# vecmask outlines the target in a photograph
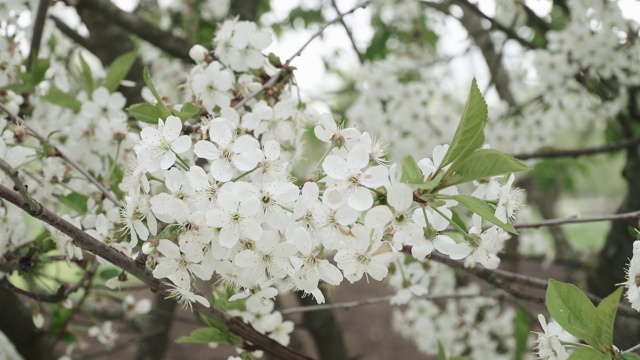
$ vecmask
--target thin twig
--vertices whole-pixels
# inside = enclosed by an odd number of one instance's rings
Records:
[[[29,55],[26,62],[26,66],[27,72],[31,69],[33,62],[37,59],[41,42],[47,13],[50,2],[50,0],[40,0],[37,11],[36,16],[34,20],[34,25],[32,37],[30,46],[30,50]]]
[[[323,24],[292,56],[288,58],[282,67],[259,89],[239,101],[233,108],[237,110],[239,109],[250,100],[254,98],[265,90],[274,86],[278,81],[285,71],[291,71],[290,65],[293,60],[300,55],[309,44],[323,33],[326,28],[333,24],[342,20],[346,16],[354,12],[360,8],[365,8],[373,0],[367,0],[344,13],[340,14],[332,20]]]
[[[339,21],[344,29],[349,39],[353,49],[357,56],[359,60],[360,64],[362,64],[365,62],[365,58],[358,48],[357,43],[356,45],[355,39],[351,30],[343,19],[340,19]],[[332,5],[334,9],[338,15],[342,15],[338,7],[336,0],[331,0]]]
[[[86,272],[83,277],[70,287],[63,285],[62,284],[54,294],[40,294],[32,292],[19,288],[14,285],[6,278],[2,279],[0,282],[0,286],[19,294],[30,298],[40,302],[53,303],[58,303],[68,298],[72,294],[76,292],[95,272],[97,265],[94,265],[91,269]]]
[[[42,208],[42,205],[32,198],[28,192],[28,188],[22,181],[20,178],[17,170],[12,168],[7,162],[0,158],[0,169],[6,173],[12,180],[14,184],[14,188],[20,193],[25,204],[28,204],[29,213],[36,214],[40,212]]]
[[[616,214],[579,218],[575,216],[563,219],[550,219],[537,222],[517,224],[512,225],[517,229],[538,228],[542,227],[562,225],[568,224],[583,223],[607,221],[615,221],[635,218],[640,219],[640,210],[631,212]]]
[[[386,295],[388,296],[377,297],[361,300],[350,301],[337,303],[322,304],[307,306],[300,306],[287,308],[279,311],[283,314],[300,313],[333,309],[345,309],[382,303],[388,303],[393,297],[393,295]],[[445,295],[427,295],[414,297],[417,299],[435,300],[457,299],[461,298],[494,297],[499,296],[499,294],[492,295],[480,294],[449,294]]]
[[[49,14],[49,18],[52,19],[59,31],[63,34],[70,38],[75,43],[90,51],[91,51],[90,47],[91,47],[87,39],[81,35],[76,31],[70,27],[63,21],[57,17]]]
[[[630,353],[635,352],[635,351],[640,349],[640,343],[626,350],[622,351],[622,353]]]
[[[18,124],[27,128],[31,133],[35,137],[44,144],[48,144],[54,148],[56,153],[64,160],[84,176],[88,180],[99,189],[104,196],[116,205],[120,207],[120,201],[93,176],[71,159],[56,146],[51,143],[51,142],[28,125],[28,123],[21,117],[13,113],[6,107],[0,103],[0,110],[4,111],[13,120]]]
[[[532,42],[521,37],[514,31],[508,27],[502,24],[498,21],[482,12],[478,7],[472,4],[466,0],[455,0],[452,2],[462,7],[468,9],[474,13],[478,16],[490,22],[492,27],[506,34],[510,38],[516,41],[522,45],[530,49],[537,49],[540,47],[538,45]],[[421,0],[424,3],[429,1]]]
[[[501,269],[491,270],[478,266],[470,268],[464,266],[464,262],[451,259],[448,256],[435,252],[430,255],[429,259],[439,262],[464,271],[473,275],[505,291],[514,297],[541,304],[544,304],[544,298],[525,294],[513,288],[510,283],[521,284],[541,289],[547,289],[547,280],[506,271]],[[636,311],[630,307],[620,303],[618,306],[618,314],[627,317],[636,318],[640,318],[640,312]],[[586,291],[585,295],[596,304],[602,301],[603,299]],[[410,247],[405,247],[404,252],[410,252]]]
[[[640,144],[640,137],[635,137],[617,143],[598,147],[580,149],[570,150],[550,150],[552,151],[545,150],[533,153],[526,153],[513,155],[516,158],[522,160],[545,158],[577,157],[587,155],[592,155],[605,153],[609,153],[635,146]]]

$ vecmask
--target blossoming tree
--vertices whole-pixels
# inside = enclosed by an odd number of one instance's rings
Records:
[[[141,331],[136,358],[162,358],[168,341],[229,345],[237,349],[237,358],[252,359],[264,354],[294,360],[310,356],[290,346],[295,323],[287,316],[295,312],[324,311],[325,327],[311,330],[321,359],[348,358],[330,310],[374,303],[381,299],[334,303],[329,288],[360,281],[387,283],[393,294],[381,300],[402,306],[394,313],[394,327],[423,352],[440,358],[638,359],[640,242],[627,230],[638,225],[638,23],[623,14],[620,1],[472,2],[466,0],[428,1],[427,0],[367,1],[345,5],[317,3],[290,11],[291,25],[300,20],[316,30],[288,59],[265,51],[273,39],[271,32],[288,31],[286,23],[264,21],[269,13],[269,1],[140,1],[130,13],[107,0],[49,1],[0,0],[0,352],[9,358],[57,358],[92,356],[86,344],[91,337],[109,350],[124,344],[119,332],[128,326]],[[555,172],[568,166],[551,159],[627,151],[625,174],[629,197],[618,213],[593,218],[554,219],[554,206],[540,189],[558,192]],[[330,26],[342,26],[360,62],[359,73],[348,77],[336,64],[327,64],[327,71],[343,76],[346,99],[327,98],[335,113],[320,113],[305,102],[295,81],[297,57]],[[517,272],[517,258],[546,254],[548,261],[579,262],[559,224],[615,220],[586,294],[576,286]],[[458,69],[452,66],[452,55],[438,51],[448,41],[445,31],[459,25],[468,36],[467,50],[480,56],[488,71],[469,76],[464,94],[448,80]],[[555,150],[558,134],[606,133],[611,144],[590,148]],[[176,303],[199,314],[197,331],[169,340],[170,319]],[[368,12],[374,34],[363,47],[348,20],[354,12]],[[534,223],[523,208],[526,191],[529,206],[548,219]],[[158,295],[137,301],[132,290],[141,285]],[[283,307],[285,294],[296,294],[304,307]],[[551,246],[535,229],[553,225]],[[553,319],[537,314],[544,302]],[[631,306],[620,303],[623,284]],[[542,288],[546,294],[531,293],[525,287]],[[88,313],[91,326],[81,322],[82,313]],[[569,280],[577,281],[580,272],[570,272]]]

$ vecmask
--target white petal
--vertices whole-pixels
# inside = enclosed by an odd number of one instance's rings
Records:
[[[408,209],[411,205],[413,201],[413,193],[411,188],[407,184],[401,183],[396,183],[391,186],[388,192],[387,197],[387,201],[389,205],[393,206],[396,211],[402,211]]]

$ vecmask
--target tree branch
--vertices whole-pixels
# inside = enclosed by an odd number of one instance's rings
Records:
[[[149,269],[137,265],[135,261],[94,238],[48,209],[44,206],[42,214],[32,216],[52,226],[72,238],[75,245],[85,250],[103,258],[120,268],[136,277],[149,286],[151,290],[161,292],[166,296],[170,296],[171,285],[154,277]],[[279,358],[288,359],[309,359],[309,358],[284,346],[272,339],[258,332],[250,325],[245,323],[239,318],[233,317],[214,307],[208,308],[196,302],[192,307],[197,311],[225,325],[229,330],[252,344],[256,348],[260,349]],[[14,204],[23,210],[28,212],[28,207],[24,204],[20,195],[16,192],[0,184],[0,197]]]
[[[454,268],[462,270],[475,276],[494,286],[498,287],[514,297],[535,303],[544,304],[544,298],[525,294],[511,287],[509,283],[518,283],[542,289],[547,289],[547,280],[523,275],[506,271],[499,269],[491,270],[478,266],[471,268],[465,267],[463,261],[453,260],[444,255],[433,251],[428,259],[448,265]],[[618,314],[626,317],[635,318],[640,318],[640,312],[620,303],[618,306]],[[584,292],[587,297],[597,305],[604,299],[588,292]],[[402,250],[407,252],[408,247]]]
[[[353,49],[357,56],[359,60],[360,64],[362,64],[365,62],[365,58],[361,51],[359,50],[352,32],[351,30],[346,23],[343,18],[339,20],[339,21],[344,29],[349,39]],[[332,5],[334,9],[338,15],[342,15],[338,7],[336,0],[331,0]]]
[[[26,62],[26,66],[27,72],[31,69],[33,62],[37,59],[42,38],[43,31],[47,13],[50,2],[49,0],[40,0],[34,22],[33,32],[30,46],[30,50],[29,55]]]
[[[160,29],[154,24],[141,18],[136,14],[125,12],[108,0],[80,0],[77,6],[83,6],[97,12],[113,21],[117,25],[173,56],[191,62],[188,52],[194,44],[188,40],[174,35],[167,31]]]
[[[361,300],[348,301],[339,303],[321,304],[305,306],[291,307],[279,311],[283,314],[300,313],[334,309],[346,309],[382,303],[388,303],[394,295],[386,295],[388,296],[377,297]],[[436,300],[456,299],[463,298],[488,297],[492,297],[492,298],[500,296],[499,294],[492,295],[474,294],[450,294],[446,295],[427,295],[414,297],[417,299]]]
[[[614,221],[630,219],[640,219],[640,211],[635,211],[631,212],[597,216],[581,218],[575,216],[563,219],[550,219],[537,222],[518,224],[513,225],[516,229],[537,228],[548,226],[554,226],[568,224],[583,223],[607,221]]]
[[[514,154],[514,157],[521,160],[525,160],[541,158],[577,157],[587,155],[592,155],[613,152],[635,146],[640,144],[640,137],[637,137],[629,139],[616,143],[597,147],[571,150],[544,150],[533,153]]]
[[[346,12],[338,15],[337,17],[330,21],[325,23],[290,57],[286,61],[282,67],[258,90],[250,94],[238,102],[233,108],[237,110],[239,109],[250,100],[254,98],[265,90],[274,86],[280,79],[283,74],[291,71],[290,65],[293,60],[300,55],[309,44],[316,38],[320,36],[327,27],[340,21],[346,16],[361,8],[364,8],[370,4],[372,0],[365,0],[365,1]]]

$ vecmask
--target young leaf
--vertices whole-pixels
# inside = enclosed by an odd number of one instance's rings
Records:
[[[518,233],[515,228],[511,224],[505,223],[498,219],[494,214],[494,209],[485,201],[472,196],[466,195],[453,195],[453,199],[457,201],[479,215],[486,220],[498,226],[506,231],[511,233],[517,235]]]
[[[109,91],[110,93],[115,91],[118,87],[121,81],[125,78],[134,62],[136,58],[136,51],[131,51],[120,56],[113,61],[110,67],[106,76],[105,82],[105,86]]]
[[[164,103],[164,101],[153,84],[148,67],[145,67],[143,73],[143,78],[145,83],[152,93],[157,101],[158,102],[157,107],[160,113],[162,119],[165,120],[171,113]]]
[[[40,97],[44,100],[57,105],[68,108],[72,110],[77,114],[81,109],[82,103],[73,96],[69,94],[63,92],[56,87],[52,87],[49,92],[49,93]]]
[[[592,348],[588,347],[581,347],[571,354],[569,360],[611,360],[611,354],[598,352],[598,351]]]
[[[161,116],[161,114],[157,107],[151,104],[147,103],[143,103],[141,104],[135,104],[126,109],[128,113],[136,119],[144,122],[153,124],[157,124]]]
[[[619,287],[617,290],[605,298],[596,308],[596,314],[599,321],[599,325],[596,329],[598,333],[599,340],[606,348],[598,349],[602,351],[609,351],[613,344],[613,331],[617,308],[624,287]]]
[[[117,276],[122,272],[120,269],[111,267],[102,270],[99,272],[99,276],[102,280],[106,281]]]
[[[81,70],[81,74],[83,86],[90,99],[94,89],[94,85],[92,72],[90,67],[81,54],[80,56]]]
[[[31,82],[33,85],[37,85],[45,79],[45,74],[48,69],[50,65],[50,60],[47,58],[42,58],[40,59],[35,59],[32,65],[31,72]]]
[[[69,194],[64,196],[58,196],[59,201],[69,208],[81,214],[86,214],[87,210],[87,206],[88,196],[75,192]]]
[[[447,360],[445,352],[441,342],[439,341],[437,342],[438,348],[437,360]]]
[[[124,199],[125,193],[121,190],[119,186],[122,182],[124,176],[124,172],[120,166],[110,156],[108,157],[109,163],[109,167],[110,171],[109,178],[110,189],[111,189],[118,199]]]
[[[449,164],[457,160],[462,160],[469,154],[480,148],[484,142],[484,130],[487,120],[488,112],[486,103],[477,85],[476,79],[474,77],[471,87],[470,93],[468,98],[461,118],[449,148],[440,165],[440,169]]]
[[[625,353],[615,359],[620,360],[640,360],[640,355],[639,355],[632,353]]]
[[[472,153],[467,157],[453,163],[445,174],[445,178],[452,174],[452,176],[443,186],[450,186],[488,178],[500,175],[529,170],[528,167],[510,155],[493,149],[479,149]]]
[[[412,156],[408,156],[403,159],[402,165],[402,169],[401,182],[412,184],[419,184],[423,183],[423,178],[422,173],[415,160]]]
[[[190,336],[184,336],[177,339],[176,342],[180,344],[187,343],[228,343],[228,332],[215,328],[201,328],[193,331]]]
[[[600,349],[603,344],[600,341],[597,328],[602,325],[596,314],[596,308],[581,290],[571,284],[566,284],[549,278],[546,296],[546,306],[552,316],[566,331],[584,341],[595,348]]]
[[[172,110],[173,115],[174,115],[180,118],[182,122],[184,122],[189,119],[196,116],[200,111],[194,104],[190,103],[184,103],[179,111],[174,109],[175,110]]]

